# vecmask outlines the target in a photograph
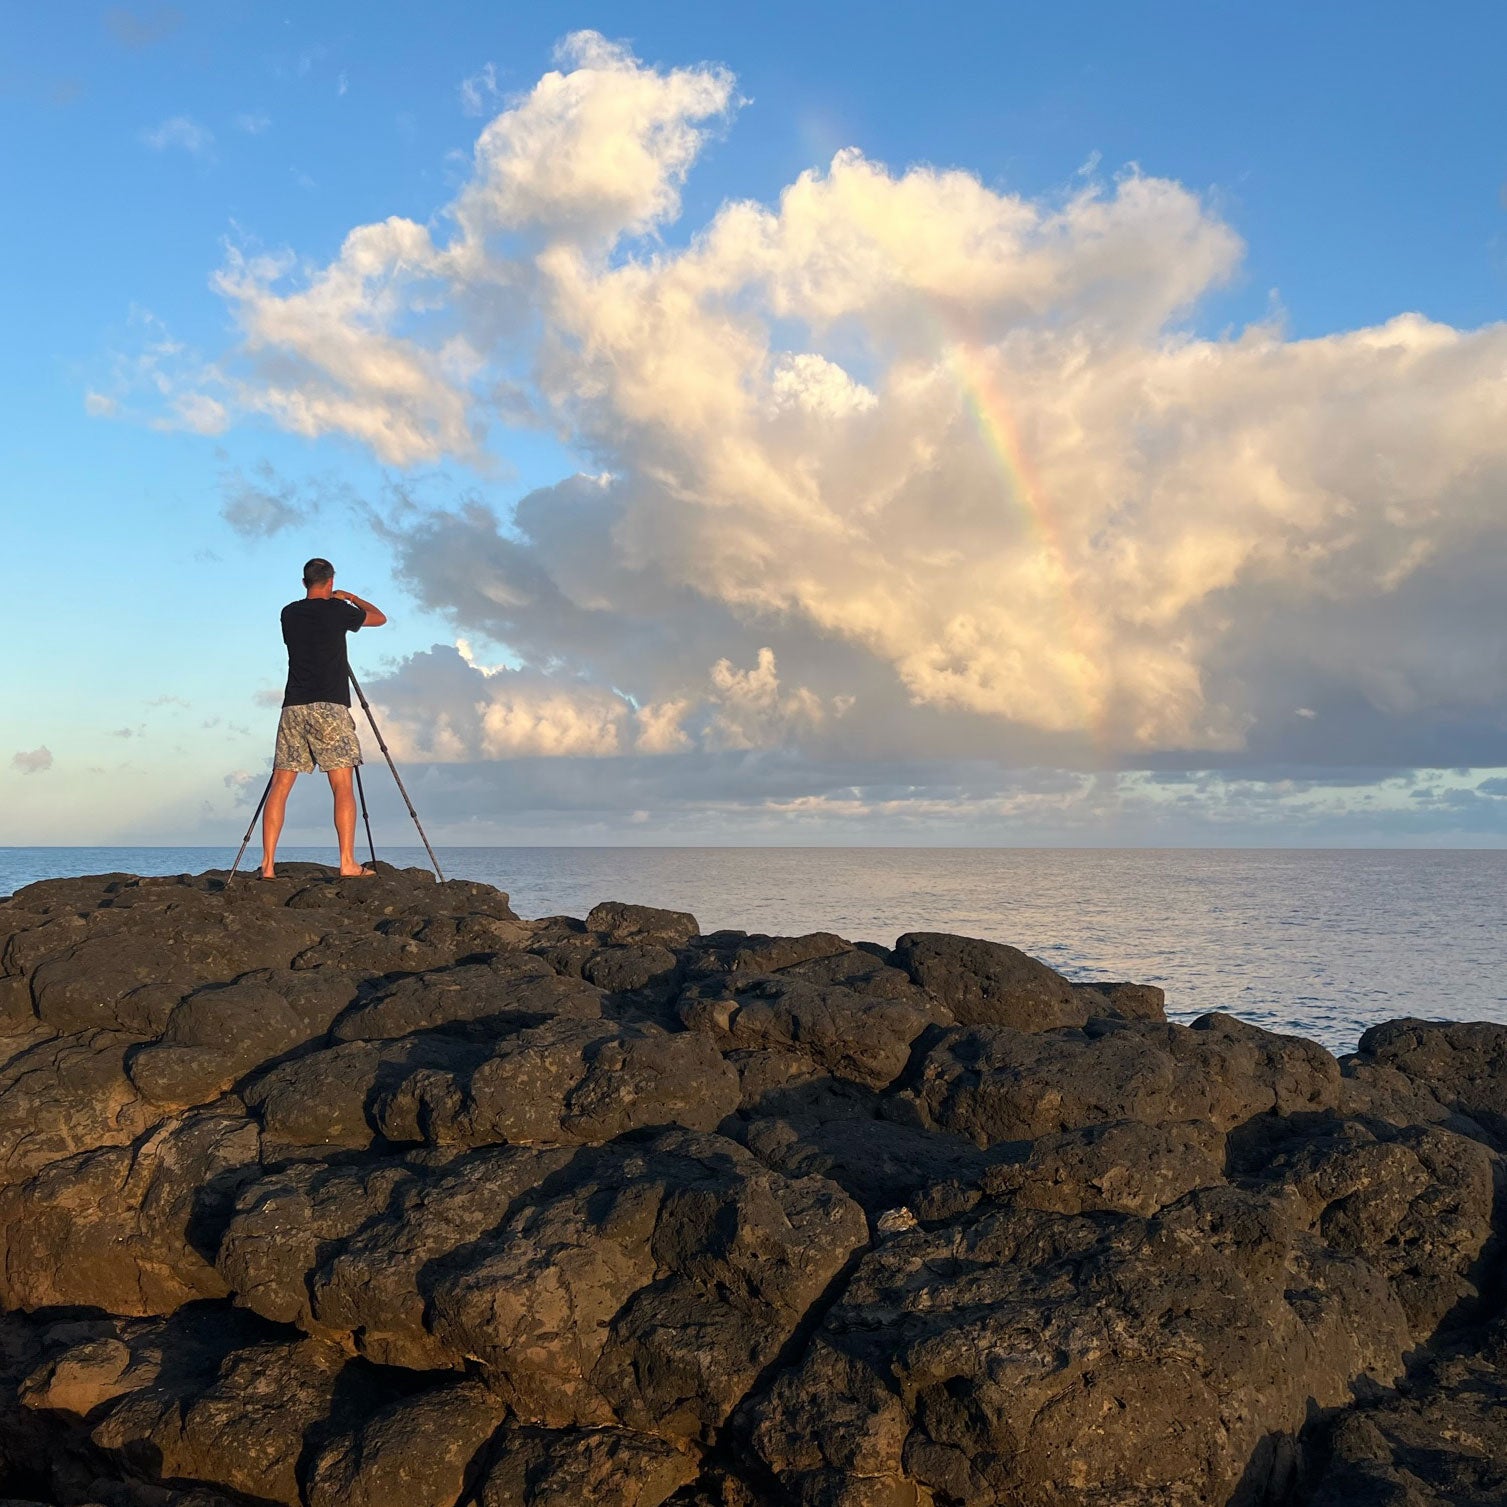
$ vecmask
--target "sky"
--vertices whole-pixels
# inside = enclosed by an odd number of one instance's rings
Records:
[[[276,619],[314,553],[391,620],[354,638],[350,653],[432,837],[443,843],[1502,846],[1507,832],[1507,218],[1507,10],[1496,4],[841,5],[337,3],[0,4],[0,398],[4,411],[0,844],[235,843],[266,780],[285,664]],[[289,841],[324,839],[328,793],[302,780],[289,808]],[[403,812],[381,771],[368,782],[381,831],[403,841]]]

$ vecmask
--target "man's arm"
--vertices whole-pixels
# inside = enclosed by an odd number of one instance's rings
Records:
[[[384,625],[387,621],[385,614],[373,605],[353,593],[341,590],[337,590],[331,593],[335,598],[349,602],[362,610],[365,615],[362,627],[376,627]]]

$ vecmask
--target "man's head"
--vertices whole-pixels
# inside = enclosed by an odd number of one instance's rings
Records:
[[[333,565],[327,560],[316,556],[305,563],[302,576],[303,584],[311,594],[327,595],[331,589],[335,573]]]

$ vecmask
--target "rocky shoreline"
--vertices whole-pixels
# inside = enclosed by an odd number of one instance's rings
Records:
[[[1507,1502],[1507,1329],[1501,1237],[1507,1232],[1507,1026],[1400,1021],[1372,1029],[1348,1058],[1217,1015],[1169,1025],[1154,987],[1074,984],[1011,947],[937,934],[904,935],[891,949],[834,936],[701,935],[693,916],[611,902],[581,919],[519,920],[499,890],[404,869],[349,882],[294,864],[279,881],[99,876],[37,883],[0,902],[0,1500],[109,1507],[660,1507],[1116,1507],[1120,1504],[1423,1507]]]

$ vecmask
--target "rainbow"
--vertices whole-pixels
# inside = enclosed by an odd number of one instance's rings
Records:
[[[1009,405],[987,362],[971,342],[951,337],[943,342],[944,354],[986,448],[1004,478],[1011,497],[1036,543],[1059,605],[1059,629],[1085,725],[1101,762],[1107,764],[1110,741],[1105,675],[1098,652],[1098,636],[1080,610],[1060,524],[1021,439]]]

